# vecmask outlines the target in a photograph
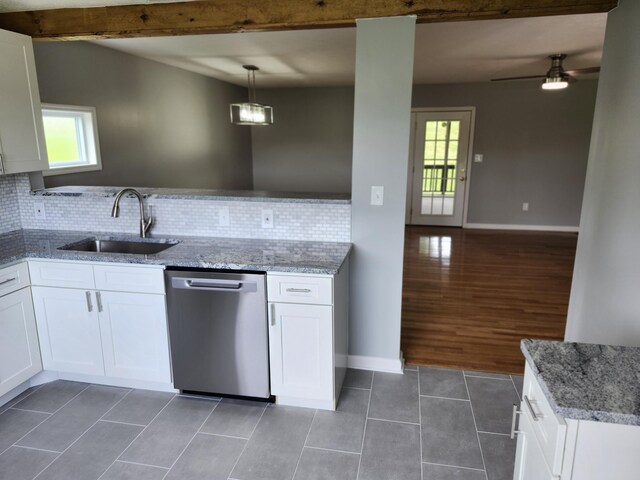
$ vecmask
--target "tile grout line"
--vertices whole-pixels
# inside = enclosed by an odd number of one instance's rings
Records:
[[[103,418],[101,418],[98,420],[99,422],[112,423],[125,425],[141,427],[146,427],[146,425],[142,424],[137,424],[128,422],[124,422],[112,420],[108,420]]]
[[[0,455],[4,454],[12,446],[18,446],[17,443],[19,442],[32,432],[37,428],[43,423],[49,419],[72,401],[78,396],[91,386],[91,384],[89,384],[69,400],[56,410],[52,413],[48,414],[48,416],[21,437],[12,445],[0,453]]]
[[[424,397],[433,398],[447,400],[452,400],[469,402],[471,401],[468,399],[464,399],[448,397],[437,396],[431,395],[422,394],[419,396]]]
[[[141,463],[137,462],[122,460],[116,460],[111,464],[109,468],[107,468],[107,472],[115,463],[123,463],[137,465],[148,467],[156,468],[159,469],[168,470],[168,468],[155,465]],[[105,474],[103,472],[103,474],[101,476]]]
[[[98,478],[97,480],[100,480],[105,474],[119,459],[126,451],[140,436],[149,426],[167,407],[176,397],[176,393],[160,410],[139,433],[124,449],[109,466]]]
[[[309,446],[305,445],[304,448],[327,451],[345,454],[356,455],[361,455],[357,452],[351,452],[342,450],[326,448],[322,447]]]
[[[432,462],[428,462],[425,461],[421,463],[431,465],[440,466],[452,468],[462,469],[476,471],[481,472],[485,472],[485,470],[480,469],[476,468],[459,466],[453,465],[444,464]]]
[[[502,436],[506,436],[510,437],[510,434],[495,432],[482,431],[478,430],[477,432],[479,433],[486,434]]]
[[[507,378],[501,377],[495,377],[483,375],[469,375],[465,373],[464,376],[466,377],[473,378],[477,378],[493,380],[505,381],[509,381],[511,380],[511,376],[506,374]]]
[[[292,478],[292,480],[294,480],[300,464],[304,450],[308,441],[309,436],[318,411],[316,408],[311,422],[304,442],[297,462]]]
[[[420,443],[420,470],[421,480],[424,480],[424,475],[422,463],[423,459],[423,451],[422,428],[422,424],[421,401],[421,393],[420,374],[420,370],[418,366],[417,369],[418,396],[419,421],[419,437]]]
[[[367,417],[367,420],[372,420],[385,422],[392,423],[404,424],[408,425],[419,426],[420,424],[415,422],[411,422],[395,420],[391,420],[373,417]]]
[[[246,441],[244,446],[241,452],[233,466],[230,472],[228,479],[231,480],[231,476],[236,467],[245,451],[247,447],[249,442],[263,417],[269,405],[265,405],[262,412],[251,433]]]
[[[99,422],[102,417],[108,413],[125,398],[134,390],[130,388],[125,395],[117,401],[97,420],[90,426],[80,435],[66,448],[50,463],[33,478],[33,480],[37,478],[59,458],[81,439],[85,434]],[[93,384],[89,384],[85,390],[91,387]],[[121,388],[119,387],[113,387],[116,388]]]
[[[14,407],[11,407],[6,410],[12,410],[28,412],[39,413],[47,414],[52,415],[50,412],[41,411],[37,410],[27,409],[18,408]]]
[[[204,435],[215,436],[221,437],[228,438],[243,440],[247,441],[248,439],[247,437],[243,437],[228,435],[216,433],[212,433],[208,432],[198,431],[197,433]]]
[[[369,390],[369,397],[367,409],[365,419],[365,425],[363,431],[363,435],[361,448],[358,466],[356,480],[359,480],[360,473],[363,454],[364,445],[368,420],[371,401],[375,374],[375,371],[372,371],[371,386]]]
[[[34,390],[26,395],[25,397],[18,400],[15,399],[22,394],[23,392],[22,392],[12,399],[5,403],[2,407],[6,405],[10,404],[4,411],[0,412],[0,415],[4,414],[4,413],[10,409],[11,409],[16,405],[20,403],[24,400],[29,397],[41,388],[44,384],[44,383],[32,388],[34,388]],[[10,403],[15,400],[17,400],[13,403]],[[49,413],[47,412],[42,412],[45,413]]]
[[[216,409],[220,403],[222,399],[218,399],[210,412],[195,432],[187,444],[183,449],[169,468],[163,477],[164,480],[170,472],[173,467],[174,467],[191,444],[202,428]]]
[[[23,449],[40,451],[52,453],[60,454],[63,452],[33,447],[24,446],[12,445],[13,446],[9,448],[19,448]]]
[[[478,444],[480,451],[486,480],[489,480],[483,451],[478,431],[477,424],[473,407],[470,394],[468,387],[466,376],[463,375],[466,390],[469,397],[469,403],[471,411],[477,438]]]

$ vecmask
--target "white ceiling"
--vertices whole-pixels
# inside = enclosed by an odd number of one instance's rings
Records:
[[[573,69],[600,65],[606,20],[606,13],[517,19],[425,24],[418,25],[416,31],[414,83],[453,83],[480,82],[500,77],[544,74],[549,66],[547,55],[554,53],[568,53],[564,68]],[[355,28],[311,30],[100,40],[95,43],[240,85],[246,84],[246,72],[240,67],[244,64],[255,64],[262,70],[257,76],[258,87],[352,85],[354,80]],[[1,0],[0,11],[124,4],[162,3],[175,0]]]
[[[568,53],[564,68],[573,69],[600,65],[606,20],[606,14],[579,15],[448,23],[424,24],[417,25],[415,56],[414,83],[452,83],[481,82],[500,77],[545,74],[550,65],[547,56],[553,53]],[[255,64],[262,70],[257,76],[258,87],[312,86],[336,86],[354,84],[355,28],[310,30],[101,40],[95,43],[240,85],[246,84],[246,73],[242,68],[242,64]]]

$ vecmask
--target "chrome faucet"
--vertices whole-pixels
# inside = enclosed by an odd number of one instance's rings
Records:
[[[145,218],[144,207],[144,199],[142,195],[136,190],[132,188],[125,188],[117,193],[112,210],[111,216],[115,218],[119,216],[119,203],[123,195],[128,192],[134,194],[138,198],[140,209],[140,235],[142,238],[146,238],[154,220],[152,216],[147,219]]]

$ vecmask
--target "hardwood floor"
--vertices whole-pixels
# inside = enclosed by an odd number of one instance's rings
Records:
[[[407,226],[405,243],[401,347],[407,363],[507,373],[522,373],[525,364],[518,345],[521,338],[563,339],[577,239],[577,233],[517,232],[461,229],[457,228]]]

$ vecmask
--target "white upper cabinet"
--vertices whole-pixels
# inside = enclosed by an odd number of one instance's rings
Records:
[[[0,109],[0,174],[8,174],[47,170],[48,166],[40,99],[31,37],[7,31],[0,30]]]

